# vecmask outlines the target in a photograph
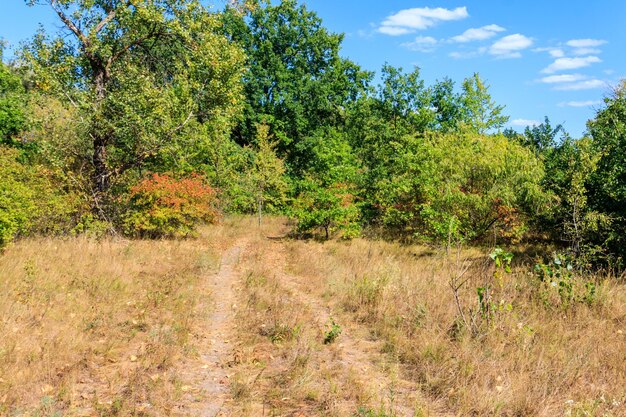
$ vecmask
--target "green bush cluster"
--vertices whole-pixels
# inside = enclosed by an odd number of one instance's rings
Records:
[[[529,227],[529,222],[546,203],[547,198],[540,185],[544,174],[542,164],[530,151],[502,136],[436,134],[427,136],[407,137],[395,144],[395,154],[389,162],[389,176],[376,182],[374,190],[375,215],[386,226],[394,229],[399,234],[407,234],[440,242],[459,241],[472,241],[488,236],[496,236],[500,239],[518,240]]]
[[[341,237],[348,239],[358,237],[360,230],[360,213],[358,208],[354,203],[354,196],[345,184],[337,184],[325,188],[309,178],[299,183],[299,193],[297,198],[294,202],[291,211],[292,216],[297,220],[297,232],[304,234],[312,232],[318,229],[323,230],[326,239],[330,238],[334,233],[340,233]]]
[[[198,0],[175,2],[138,0],[132,4],[117,2],[111,11],[100,3],[66,0],[55,6],[62,25],[75,21],[70,39],[39,33],[18,52],[15,63],[0,65],[0,141],[8,150],[3,150],[0,217],[3,245],[19,234],[39,232],[119,230],[136,237],[189,236],[199,221],[214,221],[218,208],[227,212],[258,213],[260,224],[263,212],[291,214],[299,235],[351,238],[371,229],[395,239],[424,241],[448,245],[460,242],[502,244],[534,239],[567,250],[581,266],[609,265],[619,268],[626,251],[626,84],[617,87],[589,123],[585,138],[570,138],[560,125],[552,126],[549,119],[520,133],[504,128],[508,120],[503,107],[492,100],[487,82],[475,72],[457,84],[446,77],[427,85],[418,67],[408,71],[384,64],[379,77],[340,55],[343,35],[329,32],[316,14],[295,0],[244,7],[228,6],[221,12],[211,12]],[[195,183],[192,174],[199,172],[207,183]]]
[[[21,161],[23,154],[18,150],[0,145],[0,248],[4,247],[16,236],[31,233],[61,233],[70,231],[72,227],[71,218],[79,211],[79,204],[74,197],[56,188],[49,171],[43,167],[26,164]]]

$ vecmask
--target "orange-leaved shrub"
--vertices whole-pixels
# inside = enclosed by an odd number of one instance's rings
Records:
[[[124,231],[131,236],[151,238],[168,237],[178,238],[193,235],[198,224],[202,222],[213,223],[218,220],[217,197],[215,189],[206,184],[202,177],[195,175],[186,178],[178,179],[166,174],[155,173],[141,180],[131,188],[127,197],[127,210],[123,217]]]

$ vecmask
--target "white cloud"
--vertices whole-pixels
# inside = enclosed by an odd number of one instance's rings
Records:
[[[602,52],[600,49],[592,48],[577,48],[572,51],[574,55],[596,55],[601,53]]]
[[[563,102],[559,103],[559,106],[564,107],[590,107],[602,104],[602,100],[588,100],[586,101],[573,101]]]
[[[576,39],[570,40],[565,44],[568,46],[575,48],[591,48],[600,46],[607,43],[607,41],[603,40],[591,39],[588,38],[584,39]]]
[[[589,56],[585,57],[565,58],[558,58],[551,64],[540,72],[545,73],[553,73],[558,71],[575,69],[589,66],[594,63],[602,62],[601,59],[595,56]]]
[[[401,45],[413,51],[428,52],[432,52],[435,48],[439,42],[435,38],[428,36],[418,36],[411,42],[404,43]]]
[[[425,7],[419,8],[404,9],[386,18],[378,29],[380,33],[394,36],[412,33],[418,30],[424,30],[434,26],[443,21],[461,20],[469,16],[466,7],[458,7],[452,10],[443,8],[434,8]]]
[[[591,79],[568,84],[560,85],[554,88],[557,90],[570,91],[586,90],[605,87],[608,85],[604,81],[597,79]]]
[[[548,52],[551,57],[555,58],[559,58],[565,56],[565,52],[560,48],[550,47],[545,47],[541,48],[536,48],[532,50],[535,52]]]
[[[533,45],[533,40],[521,34],[513,34],[502,38],[492,44],[488,51],[492,55],[502,58],[516,58],[521,57],[521,53],[519,51],[526,49]]]
[[[477,50],[479,51],[454,51],[449,53],[448,56],[454,59],[467,59],[476,57],[483,54],[485,52],[483,51]]]
[[[551,49],[549,52],[550,55],[555,58],[560,58],[565,56],[565,54],[563,50],[561,49]]]
[[[388,35],[395,36],[413,33],[415,31],[410,29],[401,27],[391,26],[382,26],[377,30],[381,33]]]
[[[586,79],[587,77],[581,74],[562,74],[558,75],[553,75],[544,77],[540,79],[541,82],[550,84],[559,83],[564,83],[580,81]]]
[[[489,39],[497,35],[498,32],[501,32],[507,30],[497,25],[493,24],[477,28],[472,28],[468,29],[460,35],[455,36],[451,38],[452,41],[459,42],[463,43],[472,41]]]
[[[524,119],[515,119],[510,122],[510,123],[515,126],[523,127],[530,126],[536,126],[542,123],[536,120]]]

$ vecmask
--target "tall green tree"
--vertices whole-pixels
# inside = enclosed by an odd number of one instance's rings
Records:
[[[381,116],[389,121],[396,135],[402,135],[410,132],[415,133],[422,133],[426,130],[432,128],[435,117],[435,110],[431,106],[432,99],[429,91],[420,77],[420,70],[416,67],[410,73],[404,73],[401,68],[395,68],[385,63],[381,70],[382,82],[378,89],[377,98],[377,106]]]
[[[537,153],[539,153],[547,151],[558,146],[559,140],[566,140],[569,136],[561,124],[553,126],[546,115],[543,122],[535,126],[526,126],[522,139],[522,144],[531,148]],[[559,133],[561,137],[559,139]]]
[[[454,83],[450,78],[445,78],[435,83],[431,88],[431,105],[435,112],[435,129],[444,133],[456,131],[461,121],[461,108],[460,95],[454,91]]]
[[[502,114],[504,107],[496,104],[492,99],[488,90],[489,86],[481,78],[478,73],[474,73],[471,77],[466,78],[463,82],[462,87],[462,93],[460,98],[462,106],[460,114],[462,123],[467,130],[480,134],[484,134],[491,130],[499,130],[508,122],[509,117]]]
[[[588,255],[590,251],[605,250],[601,236],[611,227],[611,217],[606,214],[596,210],[589,204],[589,195],[592,185],[590,180],[594,177],[600,157],[599,153],[594,150],[591,138],[587,137],[576,140],[566,137],[562,142],[544,151],[543,155],[546,174],[544,181],[544,186],[546,190],[553,193],[556,201],[551,207],[550,215],[552,222],[548,222],[546,230],[551,231],[555,240],[568,244],[572,253],[576,255]]]
[[[359,178],[362,196],[369,207],[374,201],[373,196],[378,185],[387,180],[393,169],[393,160],[397,151],[396,144],[407,135],[420,134],[437,127],[436,110],[432,105],[431,91],[421,78],[419,67],[410,72],[404,72],[402,68],[397,68],[386,64],[382,67],[380,84],[368,94],[349,107],[346,132],[352,147],[359,157],[363,169]]]
[[[612,252],[626,257],[626,193],[626,81],[622,81],[610,96],[606,96],[604,107],[598,110],[594,118],[588,122],[587,127],[592,139],[593,149],[600,155],[597,163],[597,167],[591,179],[590,204],[594,209],[609,216],[613,219],[612,229],[604,238],[606,244]]]
[[[281,207],[284,203],[287,190],[287,184],[284,177],[285,171],[284,161],[277,157],[275,150],[275,143],[271,141],[269,134],[269,126],[263,124],[258,126],[257,141],[257,147],[255,155],[253,168],[251,171],[252,181],[257,204],[258,222],[260,227],[262,220],[262,214],[264,209],[275,210]]]
[[[13,71],[10,67],[2,62],[2,53],[3,45],[0,44],[0,144],[16,144],[15,138],[26,126],[27,119],[25,106],[26,100],[25,90],[20,76]]]
[[[316,14],[294,0],[286,0],[274,5],[266,1],[253,8],[246,17],[229,7],[223,15],[225,31],[230,38],[241,45],[246,52],[248,70],[244,78],[246,102],[243,118],[234,133],[235,139],[242,144],[254,143],[257,123],[269,124],[270,132],[277,141],[277,151],[286,158],[291,171],[296,173],[309,156],[307,152],[310,148],[300,145],[303,140],[318,128],[337,126],[343,124],[344,108],[361,94],[371,75],[362,71],[357,65],[339,55],[343,35],[329,32]]]
[[[220,25],[218,17],[203,6],[199,0],[49,0],[43,1],[27,0],[28,4],[44,3],[55,12],[64,29],[59,35],[51,37],[41,31],[22,52],[22,61],[34,71],[38,88],[76,107],[83,122],[84,139],[89,145],[89,155],[83,155],[90,163],[95,208],[102,214],[102,203],[115,181],[129,171],[147,166],[183,148],[176,143],[187,140],[204,124],[225,124],[237,112],[243,56],[241,50],[217,31]]]

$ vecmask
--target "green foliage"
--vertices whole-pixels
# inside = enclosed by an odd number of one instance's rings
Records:
[[[342,237],[348,239],[358,236],[360,232],[359,218],[361,214],[354,202],[354,197],[348,185],[339,183],[325,187],[311,177],[298,182],[299,193],[293,204],[291,215],[297,220],[297,233],[309,233],[321,228],[325,233],[325,238],[329,239],[334,232],[339,231]]]
[[[303,140],[302,147],[310,157],[302,165],[301,171],[314,176],[326,187],[332,184],[339,183],[355,183],[359,175],[360,167],[360,162],[349,142],[349,140],[345,132],[334,128],[320,128],[313,132]]]
[[[80,155],[83,174],[90,179],[90,194],[94,196],[93,206],[101,217],[106,217],[104,204],[115,199],[110,198],[111,190],[126,173],[147,168],[156,171],[165,169],[189,171],[188,165],[215,135],[228,135],[229,127],[239,108],[243,55],[242,51],[219,32],[220,18],[195,0],[86,2],[74,0],[49,2],[65,27],[66,33],[52,38],[41,31],[23,51],[20,59],[22,65],[32,71],[37,89],[75,108],[81,124],[78,134],[88,152]]]
[[[494,277],[494,281],[498,284],[501,289],[504,285],[503,278],[504,273],[511,273],[511,262],[513,257],[513,253],[507,252],[500,248],[496,248],[490,253],[489,257],[494,261],[495,267],[493,275]]]
[[[535,126],[527,126],[521,139],[522,144],[532,149],[536,152],[539,153],[547,151],[558,146],[559,141],[556,137],[561,133],[560,143],[569,139],[569,135],[564,130],[563,126],[559,124],[553,127],[550,122],[549,118],[546,116],[543,123]]]
[[[228,8],[223,15],[224,29],[228,36],[243,47],[247,55],[247,65],[249,69],[244,78],[246,103],[242,120],[233,134],[239,143],[248,144],[254,142],[258,123],[266,123],[270,128],[270,132],[277,142],[279,154],[286,157],[291,171],[298,171],[308,156],[299,145],[304,138],[320,127],[330,127],[340,125],[342,117],[342,108],[360,94],[371,75],[361,71],[357,65],[338,56],[343,36],[329,32],[316,14],[294,0],[287,0],[274,5],[267,1],[251,9],[249,16],[243,16],[237,9]]]
[[[430,108],[431,102],[430,92],[425,87],[424,81],[420,79],[420,71],[417,67],[410,73],[404,74],[401,68],[396,68],[386,64],[381,70],[382,84],[378,89],[376,105],[378,114],[390,124],[396,136],[411,133],[421,133],[433,126],[435,115],[434,109]]]
[[[461,121],[463,128],[475,133],[484,134],[491,130],[500,130],[508,121],[510,117],[502,115],[504,106],[495,105],[488,91],[489,86],[484,83],[477,72],[470,77],[465,79],[462,86],[461,105]]]
[[[340,335],[342,332],[342,328],[335,322],[334,318],[330,317],[329,319],[330,323],[329,325],[329,329],[325,332],[323,340],[324,344],[330,344],[334,342]]]
[[[383,224],[401,233],[443,242],[481,239],[489,232],[499,238],[514,241],[519,239],[526,229],[526,219],[537,211],[546,202],[540,184],[543,174],[541,163],[531,152],[501,136],[452,135],[448,134],[422,137],[406,137],[390,144],[395,149],[387,162],[386,175],[375,185],[373,201]]]
[[[30,176],[26,168],[16,160],[18,154],[3,147],[0,152],[0,249],[11,241],[16,234],[25,230],[35,208],[35,202],[36,196],[33,190],[23,181]]]
[[[211,132],[212,129],[206,129],[207,133],[201,133],[196,145],[197,152],[187,165],[189,172],[193,171],[195,167],[204,173],[209,183],[220,190],[220,202],[224,212],[250,213],[254,212],[256,207],[255,190],[251,174],[255,158],[255,151],[249,147],[241,147],[228,137],[221,134]]]
[[[20,162],[21,155],[19,151],[0,145],[0,248],[9,243],[15,236],[30,232],[53,233],[67,231],[71,228],[71,217],[78,211],[76,196],[65,194],[55,188],[54,184],[51,180],[49,171],[39,166],[31,166]]]
[[[611,228],[605,230],[592,240],[596,243],[606,246],[613,253],[622,257],[626,256],[626,111],[626,80],[620,85],[611,96],[605,98],[605,106],[596,113],[595,118],[589,121],[587,126],[592,139],[591,145],[592,149],[598,155],[597,166],[589,180],[591,187],[589,191],[589,206],[594,210],[611,219]]]
[[[496,270],[501,268],[505,270],[505,272],[510,273],[511,271],[510,267],[513,256],[513,253],[507,252],[500,248],[496,248],[490,253],[489,257],[493,260],[495,264]]]
[[[285,172],[284,162],[276,156],[275,149],[276,144],[270,140],[269,133],[269,126],[265,125],[259,125],[256,139],[257,147],[254,159],[254,163],[250,173],[254,190],[254,194],[256,198],[259,217],[264,209],[274,213],[283,206],[287,190],[287,184],[284,176]]]
[[[460,95],[454,92],[454,83],[450,78],[445,78],[435,83],[431,88],[431,105],[436,114],[435,119],[435,130],[445,133],[452,132],[458,130],[461,120],[462,107],[460,99]]]
[[[488,323],[492,322],[495,317],[497,312],[510,311],[514,308],[511,303],[507,303],[504,299],[500,299],[497,303],[494,298],[504,287],[504,276],[511,273],[511,262],[513,258],[513,254],[500,248],[496,248],[489,254],[489,258],[494,261],[493,281],[485,283],[482,287],[477,287],[476,291],[478,298],[478,308],[482,317]]]
[[[200,177],[196,176],[180,179],[176,179],[166,174],[152,174],[151,176],[142,180],[131,188],[126,202],[127,208],[123,218],[124,229],[127,235],[152,238],[167,237],[186,237],[193,234],[195,228],[199,222],[215,222],[218,217],[216,195],[215,191],[204,183]]]
[[[573,254],[577,256],[588,254],[592,251],[606,246],[606,235],[610,229],[613,222],[612,215],[593,208],[589,203],[589,194],[595,190],[590,181],[596,172],[599,160],[601,155],[593,149],[593,141],[588,138],[573,140],[568,138],[558,146],[545,153],[545,163],[547,174],[545,181],[545,187],[554,192],[558,199],[559,204],[554,205],[552,215],[557,226],[552,227],[569,245]]]
[[[0,60],[0,144],[11,145],[17,145],[20,143],[16,140],[16,136],[25,129],[27,120],[25,105],[25,100],[26,94],[20,77],[9,67]],[[0,57],[1,53],[2,45],[0,45]]]
[[[583,303],[587,305],[593,305],[597,300],[597,287],[594,281],[584,280],[576,275],[573,265],[573,261],[570,257],[560,254],[555,254],[551,262],[546,264],[542,263],[535,264],[534,273],[537,280],[537,290],[540,298],[547,307],[565,310],[569,309],[577,303]]]

